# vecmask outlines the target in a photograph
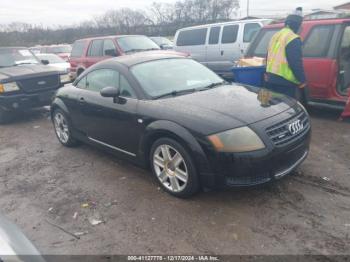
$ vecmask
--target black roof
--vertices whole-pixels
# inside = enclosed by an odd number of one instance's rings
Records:
[[[180,58],[186,58],[182,55],[181,55],[174,53],[156,52],[148,51],[146,52],[141,52],[129,55],[126,55],[111,59],[106,60],[106,61],[99,64],[106,63],[114,63],[116,62],[122,64],[127,67],[131,67],[137,64],[148,62],[152,61],[165,59]]]

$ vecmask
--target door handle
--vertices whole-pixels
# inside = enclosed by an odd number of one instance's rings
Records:
[[[221,54],[222,57],[224,55],[224,51],[222,49]]]

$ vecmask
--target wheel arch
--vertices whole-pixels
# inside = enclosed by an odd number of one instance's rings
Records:
[[[202,148],[194,136],[185,128],[173,122],[164,120],[161,120],[154,122],[147,127],[143,136],[140,143],[140,155],[142,156],[142,160],[147,168],[149,165],[149,157],[152,146],[155,141],[159,139],[164,137],[173,139],[179,143],[187,149],[192,157],[198,170],[199,174],[203,171],[208,169],[208,162],[205,154]]]
[[[69,111],[67,107],[61,99],[56,97],[53,102],[52,102],[50,111],[51,117],[52,119],[54,111],[57,109],[59,109],[63,111],[69,119],[70,121]]]

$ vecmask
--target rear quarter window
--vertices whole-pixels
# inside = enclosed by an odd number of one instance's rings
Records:
[[[303,53],[304,57],[326,57],[328,54],[331,40],[333,35],[334,29],[334,25],[321,25],[319,26],[315,26],[310,32],[304,42],[303,49]]]
[[[202,28],[200,29],[193,29],[181,31],[179,32],[177,40],[177,46],[185,46],[204,45],[206,41],[206,39],[208,29],[206,28]]]
[[[76,41],[73,46],[71,53],[71,57],[79,57],[83,56],[84,50],[85,50],[86,42],[87,41]]]

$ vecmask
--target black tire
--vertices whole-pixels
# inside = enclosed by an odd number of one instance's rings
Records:
[[[4,109],[0,107],[0,124],[5,124],[9,122],[11,120],[12,112],[4,110]]]
[[[194,162],[190,154],[186,148],[178,142],[173,139],[169,138],[160,138],[154,142],[151,148],[149,160],[152,171],[158,182],[165,191],[174,196],[180,198],[189,198],[195,194],[199,191],[200,187],[198,176]],[[153,160],[157,150],[163,145],[170,146],[172,150],[175,149],[179,153],[182,158],[182,164],[186,168],[187,174],[187,182],[182,185],[184,187],[181,191],[175,192],[167,188],[160,180],[157,174],[156,168]],[[169,186],[171,185],[170,180],[168,180]],[[170,179],[170,177],[167,178]]]
[[[75,138],[73,138],[71,130],[72,128],[71,124],[66,114],[60,109],[55,109],[52,115],[52,120],[56,136],[61,144],[67,147],[74,147],[80,144],[79,143]],[[57,116],[63,117],[63,120],[68,130],[65,132],[67,135],[68,136],[63,139],[62,135],[59,135],[59,133],[57,130],[56,121],[56,117],[59,117]]]

